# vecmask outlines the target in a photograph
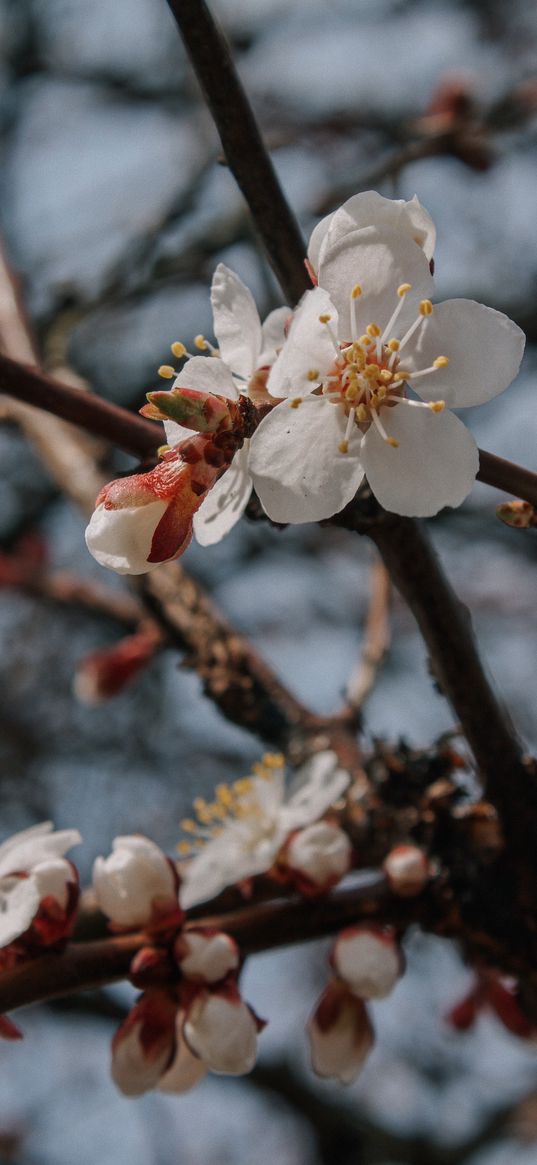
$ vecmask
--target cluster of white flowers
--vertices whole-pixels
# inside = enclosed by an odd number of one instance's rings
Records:
[[[192,493],[181,486],[181,529],[176,538],[155,536],[166,512],[173,522],[175,478],[167,473],[164,494],[159,470],[145,476],[148,485],[131,496],[115,482],[103,494],[87,530],[87,546],[100,563],[123,573],[142,573],[183,552],[189,542],[191,527],[204,546],[222,539],[245,510],[253,485],[268,516],[279,523],[300,523],[327,519],[351,501],[366,475],[371,490],[386,509],[402,515],[430,516],[446,505],[458,507],[471,490],[479,465],[475,441],[451,408],[469,407],[491,400],[509,385],[517,373],[524,348],[524,334],[507,316],[473,301],[456,299],[433,306],[432,256],[435,242],[435,225],[418,201],[389,200],[372,191],[358,194],[316,226],[308,247],[308,265],[314,285],[291,314],[288,308],[275,309],[262,326],[251,294],[234,273],[221,264],[216,270],[211,291],[216,349],[200,335],[195,343],[208,354],[189,358],[174,381],[171,393],[200,393],[232,403],[247,398],[261,419],[251,438],[245,430],[237,439],[238,448],[205,475]],[[197,424],[189,419],[190,428],[167,420],[166,435],[179,470]],[[177,357],[187,354],[181,342],[171,346]],[[175,377],[172,366],[161,366],[163,376]],[[147,415],[166,417],[154,405]]]

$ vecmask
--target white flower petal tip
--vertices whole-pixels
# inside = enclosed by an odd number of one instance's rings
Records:
[[[416,195],[409,201],[388,199],[374,191],[364,191],[353,196],[334,212],[325,217],[314,229],[308,247],[308,258],[314,270],[318,269],[323,253],[327,248],[357,231],[370,227],[381,229],[397,230],[409,236],[424,252],[428,260],[432,258],[436,239],[436,231],[433,221],[427,211],[421,205]]]
[[[417,847],[409,844],[394,847],[388,854],[384,861],[383,866],[391,891],[399,897],[412,897],[420,894],[427,884],[431,875],[431,869],[428,857],[424,851]]]
[[[163,991],[153,990],[141,996],[112,1040],[112,1062],[111,1073],[115,1084],[126,1097],[137,1097],[156,1087],[169,1065],[174,1055],[176,1032],[176,1006]]]
[[[402,956],[395,934],[391,929],[357,925],[346,929],[340,933],[334,945],[331,958],[334,971],[353,994],[362,999],[380,999],[390,994],[402,972],[403,967]]]
[[[235,273],[221,263],[216,269],[213,278],[211,290],[211,299],[214,328],[222,359],[236,375],[249,379],[257,366],[262,344],[262,333],[260,320],[252,294]]]
[[[363,1001],[347,991],[338,983],[331,983],[323,994],[307,1026],[313,1071],[322,1078],[333,1078],[344,1084],[350,1084],[357,1078],[374,1043],[374,1034],[371,1022]]]
[[[214,984],[224,979],[229,973],[237,970],[240,962],[238,947],[233,939],[227,934],[206,928],[192,928],[182,932],[175,945],[174,951],[175,959],[183,975],[191,981],[209,984]]]
[[[285,853],[285,864],[290,871],[311,885],[312,889],[318,892],[326,892],[339,882],[351,868],[352,846],[346,833],[337,826],[326,822],[317,822],[293,834]]]
[[[96,508],[87,527],[85,537],[87,548],[99,564],[120,574],[143,574],[155,569],[161,563],[149,563],[148,561],[155,532],[167,508],[167,501],[154,501],[145,506],[135,506],[114,510],[106,509],[104,503],[100,503]]]
[[[51,899],[55,915],[58,907],[65,914],[64,923],[66,928],[75,907],[78,890],[78,880],[76,871],[71,863],[62,857],[64,853],[82,840],[78,830],[53,831],[52,823],[46,822],[18,833],[0,845],[0,948],[7,946],[26,932],[32,924],[43,903]],[[42,940],[46,946],[46,933],[50,932],[50,940],[61,935],[62,919],[57,917],[49,927],[45,921]]]
[[[255,1063],[257,1051],[257,1037],[259,1022],[250,1008],[243,1002],[236,989],[202,991],[194,999],[188,1010],[183,1030],[184,1036],[192,1052],[199,1057],[213,1072],[230,1075],[242,1075],[250,1072]]]
[[[172,864],[158,846],[145,837],[134,835],[117,837],[113,842],[111,855],[106,858],[98,857],[94,863],[93,884],[99,907],[114,924],[123,927],[142,926],[158,918],[159,913],[177,904],[178,879]]]
[[[174,381],[172,388],[188,388],[225,397],[232,400],[238,400],[239,393],[229,367],[223,360],[217,357],[205,356],[194,356],[187,361]],[[191,436],[192,430],[187,429],[187,433]]]
[[[235,456],[231,465],[209,492],[195,516],[193,522],[195,536],[198,543],[203,546],[214,545],[229,533],[244,513],[252,492],[253,485],[248,466],[249,450],[249,441],[245,441],[243,448]]]
[[[186,910],[215,896],[228,886],[268,871],[274,863],[283,844],[291,833],[319,819],[348,787],[350,775],[339,767],[336,755],[331,751],[322,751],[298,770],[286,798],[284,771],[284,758],[280,755],[267,754],[254,768],[253,774],[228,786],[219,786],[215,802],[211,805],[200,799],[194,804],[198,820],[188,819],[182,823],[184,831],[192,838],[197,835],[204,843],[194,857],[181,867],[180,904]],[[179,845],[179,852],[184,855],[192,853],[190,843],[185,841]]]

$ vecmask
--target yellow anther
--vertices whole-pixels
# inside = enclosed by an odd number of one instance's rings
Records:
[[[308,369],[307,378],[308,380],[313,382],[319,380],[319,370],[314,368],[309,370]]]
[[[438,401],[436,402],[429,402],[429,407],[433,413],[440,413],[444,411],[445,407],[445,401]]]
[[[201,351],[206,350],[209,346],[205,338],[202,334],[198,334],[194,339],[194,344],[197,349]]]
[[[368,419],[368,414],[366,406],[363,404],[359,404],[356,410],[356,417],[359,423],[365,423]]]
[[[262,761],[265,766],[274,769],[279,769],[283,767],[285,763],[285,759],[282,753],[267,753],[263,755]]]
[[[396,371],[396,375],[397,381],[404,380],[411,378],[412,373],[408,370],[399,368]]]
[[[393,379],[394,375],[393,371],[386,369],[382,369],[379,374],[379,379],[387,384]]]
[[[375,363],[370,363],[365,366],[364,372],[367,377],[377,377],[379,372],[379,366]]]
[[[166,453],[170,452],[171,446],[167,444],[162,444],[164,445],[159,446],[157,450],[157,457],[160,458],[164,457]]]
[[[320,315],[319,316],[319,321],[323,324],[329,323],[332,317],[330,313],[324,313]]]
[[[169,379],[173,378],[176,374],[175,369],[170,365],[162,364],[158,369],[158,375],[165,379]]]
[[[350,401],[355,401],[359,393],[359,389],[356,383],[350,383],[346,389],[344,394],[345,400]]]
[[[377,410],[379,403],[379,399],[376,394],[372,394],[369,401],[369,409]]]
[[[397,352],[400,347],[400,341],[395,338],[391,338],[387,345],[388,349],[392,352]]]
[[[368,336],[373,337],[379,337],[381,334],[381,330],[379,326],[374,323],[370,323],[366,329]]]
[[[382,386],[378,386],[377,390],[377,394],[379,401],[381,401],[385,399],[387,391],[387,388],[381,385]]]
[[[244,778],[237,779],[233,784],[233,788],[236,793],[240,795],[246,794],[250,792],[252,787],[252,779],[248,777]]]
[[[349,448],[348,441],[344,440],[342,440],[338,445],[338,449],[340,453],[345,454],[347,454]]]
[[[185,356],[187,352],[185,345],[179,341],[177,341],[171,344],[171,350],[174,356],[181,358]]]
[[[180,823],[180,827],[184,832],[191,833],[196,833],[198,828],[197,824],[194,820],[185,818]]]
[[[365,334],[360,337],[358,341],[358,345],[362,347],[367,347],[371,345],[371,335]]]
[[[433,311],[433,306],[431,300],[425,299],[420,302],[419,307],[419,311],[420,315],[424,316],[430,316]]]
[[[399,441],[392,437],[388,437],[387,439],[386,437],[386,443],[390,446],[394,448],[398,448],[399,446]]]
[[[403,297],[412,289],[412,285],[409,283],[404,283],[399,286],[397,290],[397,294],[399,297]]]
[[[296,409],[300,406],[304,398],[300,397],[294,397],[296,398],[292,398],[289,402],[289,407]]]
[[[362,295],[362,288],[360,284],[355,284],[352,290],[351,295],[351,299],[355,299]]]
[[[438,356],[433,362],[433,366],[436,368],[443,368],[448,366],[449,362],[449,358],[445,356]]]
[[[225,807],[230,807],[234,801],[233,793],[229,785],[222,783],[217,786],[215,792],[218,802]]]
[[[188,856],[191,852],[191,845],[188,841],[183,841],[178,844],[176,848],[179,855]]]

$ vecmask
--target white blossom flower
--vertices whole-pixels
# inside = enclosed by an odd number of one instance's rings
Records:
[[[157,1086],[172,1061],[175,1050],[177,1005],[165,991],[151,989],[142,994],[115,1035],[112,1042],[112,1079],[124,1095],[132,1097],[139,1096]]]
[[[282,400],[262,421],[251,440],[250,471],[264,509],[272,520],[291,523],[322,520],[341,510],[353,498],[365,475],[378,501],[387,509],[402,515],[428,516],[447,505],[458,506],[471,490],[479,465],[476,443],[459,419],[445,408],[469,407],[492,399],[509,385],[519,369],[525,339],[521,330],[503,314],[473,301],[455,299],[432,307],[433,282],[426,253],[407,230],[370,226],[338,235],[336,214],[319,247],[318,287],[306,293],[296,311],[286,341],[268,376],[268,391]],[[420,399],[409,396],[410,388]]]
[[[222,1074],[241,1075],[251,1071],[256,1061],[258,1022],[250,1007],[242,1000],[236,986],[228,988],[202,991],[196,994],[188,1010],[183,1027],[183,1035],[191,1051],[200,1058],[211,1071]]]
[[[262,764],[255,766],[253,776],[235,782],[233,786],[221,785],[216,789],[216,801],[211,805],[199,798],[194,804],[199,824],[192,819],[181,822],[183,829],[202,843],[198,854],[183,867],[180,894],[181,906],[185,909],[211,898],[227,886],[269,870],[288,834],[319,819],[346,788],[349,782],[349,775],[339,768],[336,755],[328,750],[317,754],[300,769],[286,798],[283,756],[265,756]],[[179,852],[189,852],[189,843],[183,843]]]
[[[78,830],[53,831],[52,822],[45,822],[18,833],[0,845],[0,947],[7,946],[27,930],[38,912],[42,898],[52,896],[62,910],[68,906],[69,886],[77,879],[70,862],[62,857],[70,847],[82,841]]]
[[[310,1044],[312,1066],[315,1073],[322,1078],[334,1078],[345,1084],[349,1084],[356,1079],[374,1043],[374,1033],[364,1002],[334,981],[326,988],[306,1026]]]
[[[98,904],[101,909],[113,923],[122,926],[144,925],[152,919],[156,906],[164,907],[176,902],[177,888],[177,879],[171,863],[157,845],[142,835],[118,836],[113,841],[111,855],[106,858],[96,857],[93,870],[93,884]]]
[[[362,999],[382,999],[391,992],[401,973],[403,964],[398,944],[392,929],[363,925],[357,925],[346,929],[338,935],[332,954],[332,964],[337,974],[353,994]]]
[[[431,260],[436,239],[436,231],[433,221],[427,211],[421,205],[416,195],[410,201],[389,199],[374,191],[365,191],[354,195],[335,211],[323,218],[313,230],[308,247],[308,259],[312,269],[316,273],[326,251],[343,239],[349,240],[357,231],[373,227],[382,230],[393,230],[405,234],[422,248],[427,259]]]
[[[173,386],[193,389],[237,400],[242,393],[254,400],[268,398],[265,389],[268,369],[273,363],[285,337],[284,328],[291,311],[285,306],[271,312],[262,325],[252,294],[236,274],[223,264],[219,264],[213,276],[211,294],[214,332],[218,342],[218,354],[204,357],[195,356],[188,360],[175,380]],[[244,512],[252,491],[252,481],[248,469],[249,440],[236,453],[231,465],[212,488],[194,517],[193,523],[196,540],[204,547],[218,542],[235,524]],[[190,430],[172,421],[166,421],[165,426],[167,442],[174,446],[192,435]],[[198,339],[199,347],[211,352],[216,352],[201,335]]]
[[[348,872],[351,862],[352,846],[347,834],[339,827],[328,822],[321,821],[310,825],[293,835],[286,850],[286,865],[294,872],[305,878],[319,889],[328,889],[337,883]]]

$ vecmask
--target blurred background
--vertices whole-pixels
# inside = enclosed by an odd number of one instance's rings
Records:
[[[209,286],[214,266],[222,259],[252,287],[262,315],[281,300],[252,234],[245,206],[219,156],[219,146],[164,0],[0,0],[1,237],[10,264],[18,276],[41,359],[50,371],[77,373],[99,393],[136,411],[174,340],[211,332]],[[0,1047],[0,1162],[18,1165],[247,1165],[277,1160],[282,1165],[529,1165],[537,1160],[537,1053],[484,1014],[470,1033],[454,1033],[442,1018],[471,981],[453,945],[415,933],[407,942],[408,970],[391,998],[374,1008],[378,1043],[359,1082],[347,1089],[318,1082],[309,1073],[303,1025],[325,978],[325,944],[255,958],[246,969],[244,995],[270,1023],[262,1036],[259,1068],[243,1081],[211,1077],[188,1097],[118,1097],[108,1077],[109,1040],[129,992],[118,988],[66,1009],[37,1009],[23,1016],[24,1042]],[[320,216],[360,189],[375,187],[391,198],[417,195],[438,224],[436,268],[438,295],[474,297],[509,313],[529,334],[524,370],[508,393],[468,417],[481,446],[537,470],[536,352],[537,230],[537,9],[521,0],[213,0],[229,37],[284,187],[307,235]],[[122,624],[89,608],[11,587],[6,556],[24,552],[54,576],[63,571],[123,591],[123,583],[102,571],[84,549],[84,518],[63,495],[6,406],[0,427],[1,651],[1,836],[50,816],[58,827],[79,826],[85,839],[77,858],[86,879],[96,853],[107,853],[114,835],[142,830],[172,853],[193,797],[244,773],[261,752],[259,742],[220,718],[174,651],[160,651],[130,687],[113,699],[88,708],[73,695],[74,672],[88,653],[121,640]],[[304,526],[278,532],[245,519],[221,545],[203,550],[192,544],[183,563],[301,697],[319,712],[337,708],[360,649],[373,549],[347,532]],[[478,483],[463,509],[435,518],[430,529],[453,582],[471,609],[485,656],[529,748],[535,747],[535,537],[502,526],[493,512],[503,496]],[[392,648],[364,714],[365,743],[379,737],[427,746],[453,723],[448,709],[435,691],[412,619],[397,598],[392,611]],[[126,457],[105,452],[108,477],[133,465]]]

